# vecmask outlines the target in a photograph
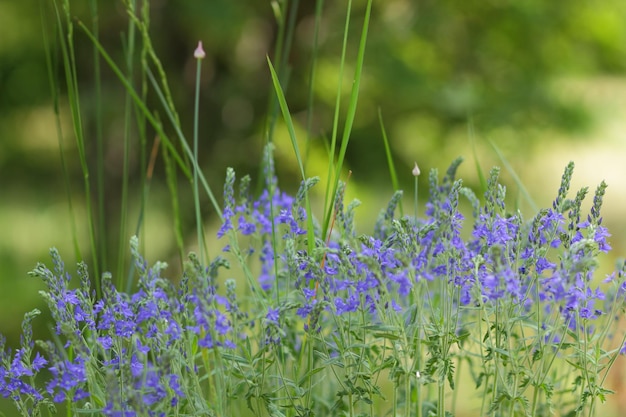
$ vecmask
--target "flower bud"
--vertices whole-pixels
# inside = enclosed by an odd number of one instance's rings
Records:
[[[204,50],[202,45],[202,41],[200,41],[199,40],[198,45],[194,52],[194,57],[197,59],[201,59],[205,58],[206,54]]]
[[[417,163],[415,161],[415,165],[412,171],[413,176],[417,176],[416,177],[420,175],[420,170]]]

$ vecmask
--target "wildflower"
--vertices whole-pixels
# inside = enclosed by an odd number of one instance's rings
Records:
[[[243,235],[247,236],[248,235],[252,235],[256,230],[256,226],[254,223],[250,222],[247,221],[245,216],[241,215],[238,219],[238,231],[240,231]]]
[[[352,312],[356,312],[361,305],[361,301],[356,293],[352,293],[345,299],[341,297],[336,297],[334,301],[335,310],[338,315],[342,315],[343,314]]]
[[[264,324],[265,330],[265,344],[270,344],[277,345],[281,343],[281,339],[286,333],[281,329],[280,324],[280,310],[277,308],[269,307],[267,313],[265,316]]]
[[[87,378],[86,367],[86,357],[79,356],[73,360],[57,358],[48,368],[52,375],[52,379],[47,383],[47,391],[52,394],[55,402],[59,402],[68,401],[75,402],[88,397],[89,393],[86,389]]]
[[[537,261],[536,266],[536,272],[539,274],[543,273],[543,271],[549,270],[553,270],[556,268],[556,264],[553,263],[549,261],[544,257],[540,257]]]

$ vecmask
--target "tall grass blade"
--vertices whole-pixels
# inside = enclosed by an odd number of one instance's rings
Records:
[[[140,110],[152,127],[153,127],[163,143],[171,153],[174,160],[186,178],[191,178],[191,172],[167,135],[164,131],[162,126],[150,110],[120,69],[100,43],[86,26],[82,22],[78,22],[79,27],[83,30],[91,41],[97,46],[98,50],[111,69],[129,93]]]
[[[140,185],[141,195],[139,212],[134,236],[140,236],[140,244],[145,243],[145,234],[142,228],[147,202],[149,191],[149,187],[156,158],[160,144],[159,138],[155,136],[150,155],[150,160],[148,163],[148,150],[147,127],[146,118],[138,107],[133,102],[133,108],[135,115],[137,134],[139,142],[139,159]],[[143,71],[140,71],[141,81],[141,98],[145,102],[147,98],[148,88],[148,84],[147,77]],[[146,28],[149,24],[149,2],[142,2],[142,18]],[[147,45],[142,42],[142,47],[140,53],[140,61],[142,64],[146,61],[148,53]]]
[[[301,175],[302,181],[306,181],[306,176],[303,162],[297,141],[295,130],[289,109],[276,72],[268,56],[267,59],[276,96],[289,134],[296,159]],[[310,205],[309,195],[308,191],[305,191],[305,200],[307,215],[307,224],[308,222],[307,232],[308,244],[310,253],[312,253],[315,239],[314,232],[312,211]]]
[[[116,279],[118,288],[122,288],[122,282],[123,272],[125,265],[125,254],[128,253],[127,246],[127,229],[129,206],[128,207],[129,178],[131,143],[132,103],[132,98],[128,91],[126,91],[124,106],[124,124],[123,147],[122,179],[118,246],[117,269]],[[136,28],[135,22],[129,18],[128,27],[128,39],[125,50],[126,70],[126,78],[133,87],[134,71],[135,38]],[[134,11],[136,4],[136,0],[129,0],[127,7]],[[132,261],[129,266],[132,270]],[[127,276],[133,276],[130,272]],[[97,37],[97,32],[93,34]]]
[[[65,156],[64,135],[61,120],[59,99],[60,97],[59,86],[57,80],[57,75],[54,69],[58,68],[57,55],[53,58],[50,46],[51,42],[47,35],[51,32],[44,17],[45,11],[45,7],[42,0],[40,3],[41,13],[41,20],[43,39],[44,52],[46,60],[46,65],[50,90],[55,118],[55,125],[59,147],[59,153],[64,184],[68,206],[72,243],[76,259],[83,259],[82,256],[79,242],[76,221],[76,216],[74,210],[68,168]],[[58,26],[58,21],[54,21],[57,23],[52,30],[55,36],[61,33],[61,29]]]
[[[277,74],[273,66],[269,56],[267,59],[275,92],[276,92],[277,97],[280,109],[284,118],[292,144],[300,173],[303,180],[306,179],[303,162],[297,141],[295,130],[289,109]]]
[[[165,71],[152,45],[149,29],[149,2],[141,2],[143,3],[141,20],[137,15],[134,10],[127,6],[126,11],[129,16],[135,23],[142,36],[144,59],[142,59],[143,69],[148,68],[148,59],[155,67],[158,73],[161,83],[162,91],[165,98],[166,106],[173,115],[173,119],[176,121],[176,125],[180,125],[180,121],[167,80]]]
[[[350,23],[352,0],[348,0],[342,45],[342,49],[338,73],[337,86],[337,94],[335,102],[335,106],[331,136],[329,155],[329,160],[327,178],[327,182],[325,190],[324,209],[322,228],[322,237],[326,236],[330,221],[330,217],[333,211],[334,195],[333,191],[339,179],[334,178],[335,157],[337,144],[337,138],[339,126],[339,118],[342,94],[342,90],[346,53],[348,41],[348,35]]]
[[[390,174],[392,185],[395,191],[399,191],[400,189],[396,170],[395,165],[391,151],[382,116],[382,112],[379,107],[378,115],[379,117],[379,122],[381,129],[382,136],[385,147],[385,151],[387,159],[389,172]],[[399,207],[402,213],[402,206]]]
[[[287,61],[293,42],[293,37],[299,4],[299,0],[295,0],[291,3],[287,0],[283,1],[272,1],[272,6],[276,22],[278,26],[278,31],[274,48],[274,61],[276,65],[275,69],[282,86],[283,91],[286,91],[290,74],[290,69]],[[279,106],[273,93],[268,96],[268,114],[266,120],[266,127],[265,131],[267,143],[273,141],[275,127],[279,111]]]
[[[332,191],[330,195],[332,199],[327,205],[323,225],[323,235],[326,236],[333,212],[333,203],[337,190],[345,156],[351,133],[357,106],[364,59],[369,23],[371,12],[372,0],[368,0],[364,20],[356,62],[356,66],[353,81],[351,94],[346,116],[346,120],[343,132],[339,154],[335,165]]]
[[[97,224],[97,231],[100,262],[103,270],[108,270],[108,258],[107,254],[108,250],[108,237],[106,224],[105,199],[104,143],[103,138],[102,103],[100,57],[96,47],[94,45],[93,52],[94,80],[94,121],[95,127],[96,157],[96,177],[97,211],[98,215]],[[98,6],[96,0],[90,0],[90,9],[93,32],[97,39],[99,35],[99,29]]]
[[[154,140],[150,157],[150,161],[148,166],[148,159],[147,148],[148,144],[147,135],[147,125],[145,116],[135,103],[131,99],[130,95],[126,92],[127,109],[132,108],[134,116],[136,130],[136,134],[139,144],[139,176],[140,206],[134,233],[134,236],[138,236],[140,244],[144,246],[146,241],[145,236],[145,229],[142,228],[145,217],[151,179],[160,143],[158,136]],[[141,25],[135,21],[132,25],[135,31],[138,28],[149,28],[149,2],[142,2]],[[130,292],[133,286],[136,275],[134,270],[135,266],[134,262],[129,262],[126,283],[126,291]],[[144,72],[140,70],[141,88],[140,92],[142,101],[146,102],[148,90],[148,85],[147,78]],[[146,61],[149,52],[147,43],[142,42],[139,57],[142,64]],[[130,10],[135,10],[135,2],[127,6],[130,15]],[[122,232],[119,237],[122,238]]]
[[[101,270],[96,242],[92,203],[91,187],[85,145],[77,78],[74,46],[73,41],[73,26],[72,19],[69,14],[69,2],[66,0],[63,5],[65,12],[65,19],[68,27],[64,30],[61,16],[56,2],[54,3],[61,50],[64,74],[65,73],[67,91],[74,134],[75,136],[79,159],[83,177],[88,227],[88,231],[94,271],[96,281],[95,285],[98,297],[101,295],[101,291],[99,279]]]

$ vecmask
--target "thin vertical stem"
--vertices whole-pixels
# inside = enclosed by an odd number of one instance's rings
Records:
[[[202,42],[199,43],[194,55],[197,61],[195,97],[194,106],[194,120],[193,143],[193,157],[195,162],[193,169],[193,191],[195,210],[197,234],[197,241],[199,249],[200,259],[201,264],[205,265],[208,255],[203,233],[202,220],[199,197],[199,180],[198,176],[199,166],[198,143],[198,131],[199,109],[199,98],[202,60],[205,56],[205,52],[202,48]]]
[[[103,269],[107,270],[107,247],[106,216],[104,204],[105,199],[104,174],[104,152],[103,135],[102,112],[101,78],[100,63],[100,56],[95,43],[93,49],[93,53],[95,100],[95,129],[96,151],[96,164],[98,215],[98,230],[97,228],[98,240],[99,258]],[[92,28],[95,38],[99,39],[99,22],[97,1],[90,0],[90,9],[92,20]]]
[[[411,376],[408,372],[404,375],[405,381],[405,410],[404,415],[406,416],[410,416],[410,412],[411,400],[410,402],[411,394],[411,385],[410,380]]]
[[[126,92],[124,108],[123,165],[120,211],[118,251],[117,268],[117,288],[123,288],[121,281],[123,276],[125,254],[127,251],[127,221],[129,209],[128,208],[128,196],[131,143],[132,98],[130,94]],[[132,87],[133,84],[135,43],[136,25],[133,19],[129,19],[128,28],[128,41],[126,59],[126,78]],[[135,14],[136,0],[130,0],[127,6],[132,14]]]

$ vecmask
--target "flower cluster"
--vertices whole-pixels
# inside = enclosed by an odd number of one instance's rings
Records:
[[[78,269],[81,280],[80,288],[69,289],[70,278],[57,251],[52,249],[53,271],[40,263],[31,274],[46,282],[47,290],[42,292],[55,322],[54,341],[42,342],[39,347],[47,354],[45,360],[32,341],[31,321],[35,313],[28,314],[23,322],[24,334],[20,348],[13,354],[2,347],[0,390],[3,396],[13,398],[15,402],[30,400],[34,410],[49,397],[53,402],[83,404],[83,408],[98,410],[107,416],[130,416],[139,415],[162,416],[169,415],[169,410],[190,400],[187,390],[200,370],[188,359],[190,340],[201,351],[221,346],[232,347],[232,329],[222,307],[230,302],[219,295],[214,280],[220,267],[226,265],[219,258],[205,269],[192,255],[179,287],[161,276],[165,263],[158,263],[148,269],[138,250],[138,239],[132,238],[131,246],[139,279],[137,291],[132,294],[121,293],[114,287],[110,275],[105,274],[102,281],[103,296],[97,300],[91,288],[86,265],[80,262]],[[43,389],[32,384],[35,374],[46,368],[51,376]]]
[[[281,408],[291,415],[328,415],[343,412],[353,414],[357,405],[375,415],[376,400],[385,397],[378,379],[382,372],[391,377],[394,416],[399,408],[433,410],[439,415],[445,415],[445,389],[458,390],[455,371],[465,360],[474,366],[470,373],[483,397],[480,414],[497,415],[497,410],[540,416],[556,404],[571,404],[570,386],[577,392],[576,410],[593,409],[595,399],[604,400],[603,377],[623,347],[624,337],[611,333],[616,313],[624,304],[626,267],[622,264],[601,283],[594,276],[598,256],[611,250],[600,214],[605,183],[597,188],[590,214],[582,221],[581,205],[588,190],[582,189],[573,200],[567,198],[574,164],[567,166],[556,200],[527,223],[519,212],[506,211],[505,188],[498,183],[499,169],[492,169],[482,202],[454,176],[461,160],[454,161],[441,182],[435,169],[430,174],[430,197],[423,220],[395,215],[403,194],[397,192],[379,217],[371,236],[357,235],[353,220],[358,201],[344,206],[345,184],[340,184],[334,200],[333,223],[325,237],[307,205],[309,192],[318,180],[305,180],[294,197],[280,190],[274,175],[272,157],[267,152],[265,188],[256,199],[251,198],[248,176],[241,180],[239,196],[235,198],[235,172],[229,168],[225,180],[223,222],[216,236],[225,242],[222,254],[206,267],[192,253],[179,285],[163,277],[164,263],[148,267],[134,237],[130,242],[139,285],[131,295],[117,290],[108,274],[103,277],[101,299],[94,294],[85,264],[78,264],[79,286],[74,288],[57,251],[51,250],[53,269],[41,264],[32,272],[46,283],[45,297],[55,324],[53,341],[34,343],[30,324],[37,312],[26,314],[21,346],[13,352],[0,340],[0,394],[13,399],[23,416],[55,403],[70,403],[76,412],[98,412],[105,416],[236,415],[244,406],[256,414],[278,415]],[[466,199],[471,205],[474,222],[468,229],[460,209]],[[37,385],[36,376],[45,369],[50,375],[44,386]]]

